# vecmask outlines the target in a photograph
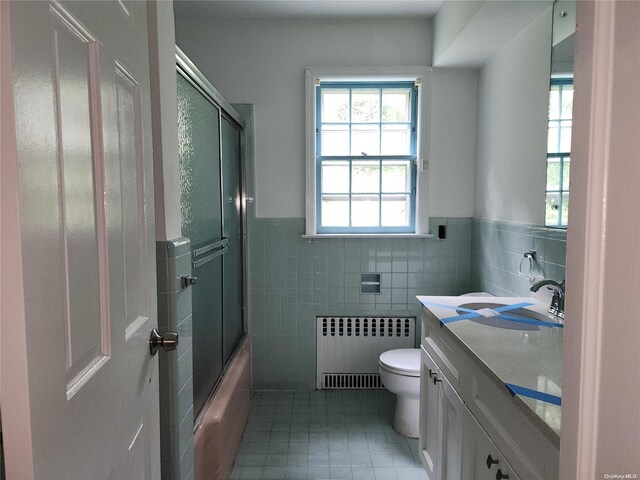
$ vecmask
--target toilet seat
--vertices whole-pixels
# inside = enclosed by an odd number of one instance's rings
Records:
[[[420,377],[420,350],[416,348],[411,348],[409,349],[399,349],[387,351],[381,354],[379,358],[379,365],[389,372],[401,375],[413,377]]]

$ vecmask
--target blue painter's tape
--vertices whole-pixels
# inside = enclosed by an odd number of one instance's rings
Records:
[[[534,305],[532,303],[524,302],[520,303],[511,305],[507,305],[503,307],[499,307],[492,310],[499,312],[511,311],[512,310],[526,307]]]
[[[435,307],[451,309],[463,311],[471,313],[475,313],[476,311],[475,310],[461,307],[447,304],[442,304],[431,302],[422,301],[421,303],[426,306],[433,306]]]
[[[481,317],[483,316],[474,311],[473,313],[469,313],[461,315],[451,317],[447,317],[443,319],[441,319],[441,323],[445,324],[461,320],[476,318]],[[497,317],[493,317],[491,318],[495,318]]]
[[[559,406],[561,405],[561,397],[531,389],[517,385],[508,383],[505,383],[505,385],[513,397],[515,394],[539,400]]]
[[[459,307],[455,307],[449,306],[451,308],[458,310],[470,312],[465,314],[456,316],[448,317],[441,320],[442,323],[449,323],[455,321],[479,317],[483,317],[476,310],[468,309],[463,309]],[[534,305],[530,303],[523,302],[518,304],[504,306],[493,309],[492,310],[496,312],[506,312]],[[502,317],[501,316],[491,317],[492,318]]]
[[[466,312],[465,314],[449,317],[440,320],[440,324],[443,325],[457,321],[482,317],[476,310],[450,305],[431,302],[420,302],[426,306],[431,306],[456,310]],[[522,317],[517,317],[506,315],[499,315],[490,318],[497,318],[514,322],[554,328],[564,328],[564,325],[560,323],[548,322],[535,319],[529,319]],[[492,309],[496,312],[506,312],[534,305],[531,303],[523,302],[518,304],[508,305]]]
[[[433,302],[422,301],[421,303],[426,306],[431,306],[441,308],[457,310],[480,316],[476,310],[458,306],[446,304],[442,304]],[[524,302],[518,304],[502,306],[492,310],[500,312],[507,311],[522,308],[534,305],[531,303]],[[454,316],[449,318],[455,318]]]
[[[529,319],[521,317],[514,317],[507,315],[500,315],[493,318],[499,318],[515,322],[534,325],[549,327],[554,328],[564,328],[564,325],[560,323],[549,322],[535,319]]]

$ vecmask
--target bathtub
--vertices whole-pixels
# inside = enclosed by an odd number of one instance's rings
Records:
[[[250,412],[251,362],[251,340],[247,335],[242,341],[225,374],[215,393],[204,406],[198,420],[198,425],[194,434],[195,472],[195,480],[226,480],[230,478],[233,465]]]

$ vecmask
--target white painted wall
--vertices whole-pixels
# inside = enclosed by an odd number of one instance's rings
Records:
[[[226,99],[233,103],[251,103],[255,105],[256,210],[257,217],[286,218],[305,217],[305,68],[310,67],[376,66],[404,66],[431,65],[431,25],[424,19],[272,20],[231,20],[217,21],[176,17],[176,42],[209,79]],[[447,114],[447,122],[432,139],[432,173],[445,172],[456,179],[445,185],[432,175],[430,185],[439,185],[434,190],[445,195],[431,195],[430,215],[471,216],[473,199],[468,195],[474,184],[465,174],[473,175],[474,154],[468,148],[470,142],[459,140],[472,138],[476,129],[467,116],[460,124]],[[474,98],[476,89],[467,78],[452,83],[442,95],[460,108],[458,98]],[[444,139],[452,141],[451,152],[448,157],[445,149],[435,145]],[[452,130],[459,126],[463,130],[459,136]],[[456,92],[455,88],[469,88],[469,92]],[[435,125],[438,115],[434,112],[431,123]],[[444,106],[444,101],[438,100],[433,105]],[[462,177],[468,184],[460,183]]]
[[[476,149],[477,85],[478,79],[478,71],[474,69],[433,69],[431,81],[430,109],[429,172],[429,215],[437,217],[472,217],[474,213],[474,168]]]
[[[475,191],[475,217],[535,224],[544,224],[544,216],[546,145],[548,114],[548,92],[550,65],[552,10],[550,5],[547,10],[501,50],[493,56],[480,72],[478,91],[478,136]]]
[[[180,191],[178,155],[176,65],[175,54],[175,36],[173,2],[164,0],[156,0],[148,3],[148,17],[150,72],[152,107],[152,116],[154,171],[155,222],[156,240],[174,239],[181,235]]]

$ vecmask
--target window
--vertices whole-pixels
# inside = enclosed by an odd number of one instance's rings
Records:
[[[370,74],[371,69],[364,73],[354,74],[354,69],[341,69],[307,70],[307,235],[343,235],[426,234],[426,161],[420,162],[424,169],[417,168],[421,142],[421,104],[424,100],[421,94],[422,81],[428,71],[421,68],[389,68],[381,75]]]
[[[548,133],[545,224],[549,226],[566,227],[568,218],[570,157],[572,121],[573,87],[573,78],[552,78],[550,90]]]

